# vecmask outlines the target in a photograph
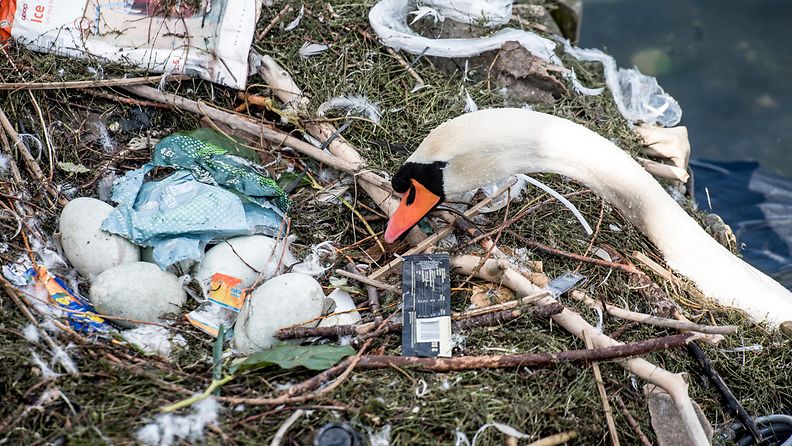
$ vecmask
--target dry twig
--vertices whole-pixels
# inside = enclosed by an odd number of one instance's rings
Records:
[[[602,401],[608,428],[612,443],[615,446],[619,446],[620,444],[615,425],[611,408],[608,399],[598,362],[593,360],[591,364],[599,394]],[[587,348],[592,350],[593,346],[590,338],[584,332],[583,337]]]
[[[604,311],[608,314],[618,318],[642,323],[650,325],[666,327],[681,330],[686,330],[709,334],[718,334],[725,335],[737,333],[738,327],[733,325],[725,326],[711,326],[698,324],[686,321],[664,318],[628,310],[607,304],[605,304]],[[571,297],[588,305],[603,310],[603,304],[587,296],[582,291],[576,290],[570,293]]]
[[[687,391],[688,385],[681,375],[669,372],[643,359],[635,358],[619,362],[623,367],[642,378],[662,388],[670,394],[678,410],[684,427],[694,446],[708,446],[709,442],[701,424],[698,419]],[[530,294],[540,291],[530,281],[514,270],[506,261],[489,260],[482,265],[479,256],[457,256],[451,257],[451,266],[464,274],[474,273],[480,278],[509,287],[514,291],[521,294]],[[620,345],[620,343],[599,332],[577,313],[565,308],[561,313],[551,316],[553,320],[573,335],[580,336],[584,333],[589,336],[595,346],[600,347]],[[551,297],[546,297],[538,302],[547,304],[557,302]]]

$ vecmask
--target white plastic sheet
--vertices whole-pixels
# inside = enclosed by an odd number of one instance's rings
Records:
[[[506,41],[516,41],[533,55],[547,62],[563,67],[561,60],[555,53],[556,42],[527,31],[510,28],[505,28],[483,37],[467,38],[432,39],[420,35],[410,28],[407,22],[409,16],[421,17],[430,16],[440,20],[448,18],[459,22],[491,27],[507,24],[511,15],[511,0],[427,0],[414,4],[407,0],[382,0],[370,9],[369,18],[372,27],[386,46],[416,54],[449,58],[464,58],[473,57],[485,52],[499,49]],[[605,79],[621,114],[632,123],[642,122],[658,124],[667,127],[675,126],[681,119],[681,109],[677,102],[660,87],[654,77],[644,75],[635,69],[619,69],[612,57],[596,49],[580,49],[559,38],[566,53],[579,60],[600,62],[603,66]],[[569,70],[564,75],[571,82],[578,93],[588,95],[599,95],[604,90],[584,87],[577,79],[573,71]]]
[[[177,2],[176,6],[166,7],[162,0],[74,0],[70,1],[28,2],[5,2],[0,9],[0,38],[12,37],[31,50],[80,58],[98,58],[137,66],[153,72],[186,73],[238,89],[245,88],[247,76],[247,59],[260,9],[260,0],[203,0],[199,2]]]

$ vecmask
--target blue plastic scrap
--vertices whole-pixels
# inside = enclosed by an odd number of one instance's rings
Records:
[[[184,135],[172,135],[162,140],[155,148],[151,163],[128,173],[114,184],[112,198],[119,205],[103,223],[102,229],[122,236],[139,245],[154,247],[153,258],[162,269],[184,260],[201,261],[206,245],[212,240],[251,234],[276,235],[283,226],[284,213],[288,208],[288,199],[275,182],[257,171],[252,164],[243,159],[229,154],[224,148]],[[165,179],[145,182],[145,175],[157,166],[164,166],[181,168]]]

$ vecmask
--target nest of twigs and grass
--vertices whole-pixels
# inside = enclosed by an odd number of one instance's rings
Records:
[[[434,445],[452,443],[456,429],[471,435],[484,424],[497,421],[538,438],[574,429],[579,434],[575,444],[609,444],[605,415],[590,366],[560,363],[554,367],[433,373],[401,368],[355,371],[334,391],[301,403],[273,406],[223,404],[218,423],[204,433],[206,444],[269,444],[278,428],[297,409],[308,410],[290,429],[284,444],[309,445],[316,430],[328,421],[348,421],[359,430],[376,432],[390,424],[392,444]],[[170,361],[144,355],[113,340],[53,330],[50,335],[74,360],[80,372],[73,376],[56,367],[59,377],[45,381],[30,352],[49,355],[46,343],[32,344],[23,334],[28,306],[5,291],[0,294],[0,396],[0,444],[124,444],[163,407],[203,391],[212,380],[212,338],[179,319],[172,328],[189,341]],[[46,184],[52,184],[64,198],[106,195],[107,181],[149,161],[150,144],[119,154],[134,139],[143,141],[202,126],[198,115],[136,98],[119,88],[0,90],[0,106],[18,133],[33,135],[28,146],[45,179],[36,178],[4,135],[2,156],[11,151],[25,181],[15,187],[7,167],[0,170],[0,265],[33,253],[31,227],[49,238],[55,233],[61,205],[47,197]],[[451,73],[438,70],[429,58],[421,58],[411,67],[428,85],[411,94],[415,80],[378,42],[366,38],[368,4],[340,1],[306,4],[300,32],[282,33],[277,26],[253,46],[258,52],[272,56],[288,71],[310,99],[310,111],[331,97],[348,94],[365,95],[383,109],[380,124],[354,118],[343,136],[358,149],[375,171],[393,173],[432,128],[461,113],[466,100],[462,85],[481,108],[515,105],[482,73],[465,82],[463,66]],[[719,307],[647,271],[689,319],[715,325],[739,324],[741,331],[716,347],[704,346],[706,354],[750,414],[783,413],[792,407],[792,341],[749,321],[740,312]],[[363,191],[350,188],[350,203],[360,215],[338,202],[318,202],[309,181],[292,191],[291,233],[299,237],[295,251],[305,253],[312,244],[331,240],[340,253],[320,282],[327,287],[334,270],[352,261],[377,267],[393,260],[395,252],[382,253],[359,218],[365,218],[374,231],[383,231],[386,221]],[[498,326],[469,329],[455,354],[474,355],[565,351],[586,348],[583,343],[549,321],[524,316]],[[0,54],[0,80],[5,83],[69,81],[142,76],[146,73],[94,60],[78,60],[30,52],[11,43]],[[658,250],[610,206],[578,184],[554,175],[538,176],[571,200],[598,230],[596,242],[626,255],[638,251],[662,263]],[[651,314],[656,304],[636,290],[625,273],[529,249],[528,255],[552,278],[573,270],[587,276],[586,291],[597,299]],[[595,131],[631,152],[640,144],[607,93],[599,96],[568,96],[535,109],[568,118]],[[528,239],[568,252],[584,254],[589,239],[571,214],[556,202],[548,202],[509,227]],[[735,421],[684,348],[649,354],[647,359],[671,371],[688,373],[691,395],[716,428]],[[283,387],[308,379],[317,372],[267,368],[234,380],[220,389],[223,396],[266,397],[277,395]],[[650,440],[654,436],[640,383],[614,362],[602,362],[601,366],[606,393],[620,398]],[[236,91],[197,79],[166,83],[165,90],[231,111],[241,104]],[[308,158],[254,141],[248,144],[268,153],[272,177],[293,179],[303,169],[316,180],[325,168]],[[619,340],[626,342],[674,334],[669,330],[604,317],[603,332],[622,331]],[[529,189],[518,203],[473,221],[484,231],[497,227],[509,216],[549,198],[537,189]],[[453,310],[467,309],[476,279],[452,277]],[[618,405],[612,404],[617,432],[624,445],[640,442]],[[276,111],[251,106],[244,113],[297,135],[295,125],[282,124]],[[391,333],[376,338],[368,350],[399,355],[401,336]],[[597,65],[575,64],[576,75],[587,85],[603,84]],[[329,51],[307,58],[297,56],[305,41],[331,45]],[[273,94],[256,74],[250,78],[247,94],[273,98]],[[384,317],[395,311],[401,296],[381,293]],[[522,247],[520,240],[503,231],[497,245],[506,250]],[[563,301],[595,324],[598,314],[580,303]],[[260,33],[278,13],[279,7],[265,8],[257,27]],[[502,444],[507,438],[495,430],[485,432],[480,444]],[[453,252],[476,251],[459,231]],[[56,399],[39,400],[48,388],[60,391]],[[106,126],[110,143],[97,134],[97,125]],[[143,115],[147,121],[136,128],[125,124]],[[301,5],[296,3],[283,21],[289,22]],[[398,285],[401,275],[393,273],[386,281]],[[339,125],[348,118],[329,117],[323,118]],[[25,209],[28,221],[20,222],[20,209]]]

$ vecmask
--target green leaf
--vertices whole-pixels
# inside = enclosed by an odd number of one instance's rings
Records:
[[[311,345],[303,346],[291,344],[279,344],[268,350],[234,361],[230,368],[230,373],[235,373],[248,370],[254,370],[272,365],[276,365],[286,369],[294,368],[300,366],[313,370],[325,370],[335,365],[342,359],[355,353],[353,347],[327,344],[323,345]]]
[[[92,171],[90,169],[81,164],[76,164],[69,162],[58,162],[57,164],[60,169],[66,172],[76,174],[87,173]]]

